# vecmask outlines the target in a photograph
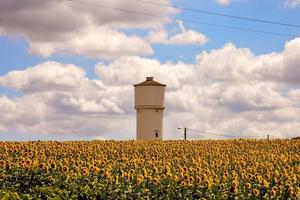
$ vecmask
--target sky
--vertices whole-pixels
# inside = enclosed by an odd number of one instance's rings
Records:
[[[144,81],[146,76],[154,76],[154,79],[167,85],[165,97],[164,128],[163,139],[183,139],[182,131],[176,128],[181,127],[244,138],[264,138],[268,134],[273,138],[289,138],[300,135],[300,0],[203,0],[199,1],[185,0],[52,0],[47,1],[33,0],[1,0],[0,5],[0,140],[91,140],[95,139],[128,140],[135,138],[134,84]],[[222,136],[200,134],[199,132],[188,131],[188,139],[222,139]],[[267,23],[209,14],[207,12],[216,13],[273,22]],[[195,12],[190,9],[200,10],[205,12]]]

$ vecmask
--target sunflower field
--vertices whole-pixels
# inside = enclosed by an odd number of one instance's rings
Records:
[[[151,141],[147,142],[137,141],[76,141],[64,142],[46,141],[24,142],[0,142],[0,199],[135,199],[300,199],[300,140],[204,140],[202,141]]]

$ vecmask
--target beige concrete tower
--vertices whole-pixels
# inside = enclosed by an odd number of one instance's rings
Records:
[[[153,77],[146,77],[146,81],[134,85],[135,89],[135,97],[136,121],[137,125],[136,126],[136,134],[137,140],[161,140],[163,132],[163,121],[164,101],[164,97],[165,89],[166,85],[157,82],[153,80]]]

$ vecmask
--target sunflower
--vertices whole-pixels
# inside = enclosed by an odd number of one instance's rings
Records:
[[[184,187],[187,186],[187,182],[183,181],[181,181],[180,186]]]
[[[82,175],[86,175],[85,176],[89,174],[89,170],[87,168],[83,168],[82,173]]]
[[[245,187],[247,190],[251,189],[251,184],[250,183],[246,183],[245,186]]]
[[[234,187],[232,191],[233,194],[236,195],[238,194],[238,188],[236,187]]]
[[[268,188],[269,188],[269,184],[267,180],[265,179],[263,179],[262,182],[263,187]]]
[[[68,166],[63,166],[63,168],[62,168],[64,172],[68,172],[69,170]]]
[[[45,165],[46,166],[44,163],[40,163],[38,167],[40,168],[38,169],[45,169]]]
[[[274,198],[276,196],[277,192],[276,190],[272,189],[271,192],[271,197]]]
[[[294,192],[294,188],[290,186],[286,186],[288,187],[287,191],[290,195],[291,194]]]
[[[158,184],[159,180],[157,177],[154,177],[152,180],[152,181],[154,184]]]
[[[50,164],[50,168],[54,170],[55,170],[57,166],[56,165],[54,162]]]
[[[144,180],[144,176],[143,175],[139,175],[137,178],[137,184],[141,184]]]
[[[226,193],[222,195],[222,199],[228,199],[228,193],[227,195]]]
[[[255,187],[252,191],[253,195],[256,197],[258,197],[260,193],[261,192],[257,189]]]
[[[299,196],[297,193],[293,192],[291,194],[290,192],[290,197],[293,199],[297,199]]]
[[[31,160],[26,160],[26,164],[28,167],[31,163]]]
[[[93,173],[97,173],[101,170],[97,167],[92,167],[92,168]]]

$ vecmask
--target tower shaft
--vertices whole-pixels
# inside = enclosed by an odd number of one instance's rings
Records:
[[[157,82],[153,80],[153,77],[147,77],[146,81],[135,85],[135,98],[136,120],[136,136],[137,140],[161,140],[163,137],[163,121],[164,101],[165,85]]]

